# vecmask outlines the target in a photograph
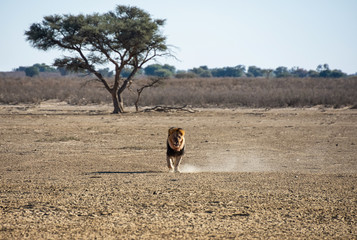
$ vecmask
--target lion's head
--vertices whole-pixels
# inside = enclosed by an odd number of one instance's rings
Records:
[[[185,143],[185,137],[184,139],[185,131],[181,128],[175,128],[173,127],[168,130],[168,142],[171,148],[176,151],[180,151],[184,147]]]

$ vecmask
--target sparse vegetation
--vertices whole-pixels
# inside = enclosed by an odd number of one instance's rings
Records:
[[[141,106],[169,105],[174,106],[190,105],[196,107],[207,107],[211,106],[222,107],[299,107],[321,105],[336,107],[349,106],[357,106],[357,76],[348,78],[275,78],[271,79],[261,78],[209,78],[167,79],[159,86],[155,88],[149,88],[141,95],[140,102]],[[25,77],[8,77],[0,74],[0,102],[5,104],[28,103],[36,103],[50,99],[56,99],[77,105],[111,103],[111,98],[99,82],[95,81],[91,78],[71,77],[44,77],[40,76],[31,78]],[[133,107],[138,95],[134,92],[128,91],[124,93],[129,106]],[[131,89],[138,89],[147,83],[147,78],[139,78],[131,84]]]

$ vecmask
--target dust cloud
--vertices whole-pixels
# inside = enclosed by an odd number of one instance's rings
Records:
[[[256,154],[244,154],[244,156],[237,155],[221,154],[207,155],[207,159],[204,165],[201,164],[205,161],[200,161],[199,160],[200,164],[191,163],[194,161],[188,161],[186,164],[185,162],[181,165],[180,170],[183,173],[188,173],[211,172],[258,172],[271,171],[271,169],[264,160],[264,159]]]

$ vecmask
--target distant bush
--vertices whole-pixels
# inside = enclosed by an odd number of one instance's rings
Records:
[[[28,67],[21,66],[18,68],[14,69],[15,72],[21,72],[21,71],[25,72],[25,75],[31,77],[33,77],[39,75],[40,72],[57,72],[57,70],[43,63],[41,64],[38,63]]]
[[[347,76],[347,74],[338,69],[330,70],[329,65],[327,64],[317,66],[316,70],[306,70],[299,67],[295,67],[289,68],[282,66],[280,66],[275,69],[264,69],[254,66],[249,66],[247,70],[244,65],[238,65],[234,67],[230,67],[216,68],[210,69],[206,66],[201,66],[197,68],[189,69],[188,72],[192,72],[198,77],[204,78],[211,77],[221,78],[224,77],[254,77],[277,78],[314,78],[318,77],[323,78],[342,78]]]
[[[40,72],[38,67],[32,66],[33,67],[29,67],[25,68],[25,72],[26,76],[31,77],[33,77],[39,75]]]
[[[157,64],[151,64],[144,68],[145,75],[150,76],[154,76],[158,77],[167,78],[172,77],[175,73],[176,70],[175,67],[167,64],[163,65]]]

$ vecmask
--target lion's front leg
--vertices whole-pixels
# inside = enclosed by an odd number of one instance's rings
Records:
[[[172,170],[172,164],[173,166],[172,161],[172,157],[168,156],[167,157],[167,165],[170,171]]]
[[[174,167],[174,172],[179,172],[177,173],[181,172],[179,170],[179,166],[182,159],[182,156],[177,156],[176,158],[175,156]]]

